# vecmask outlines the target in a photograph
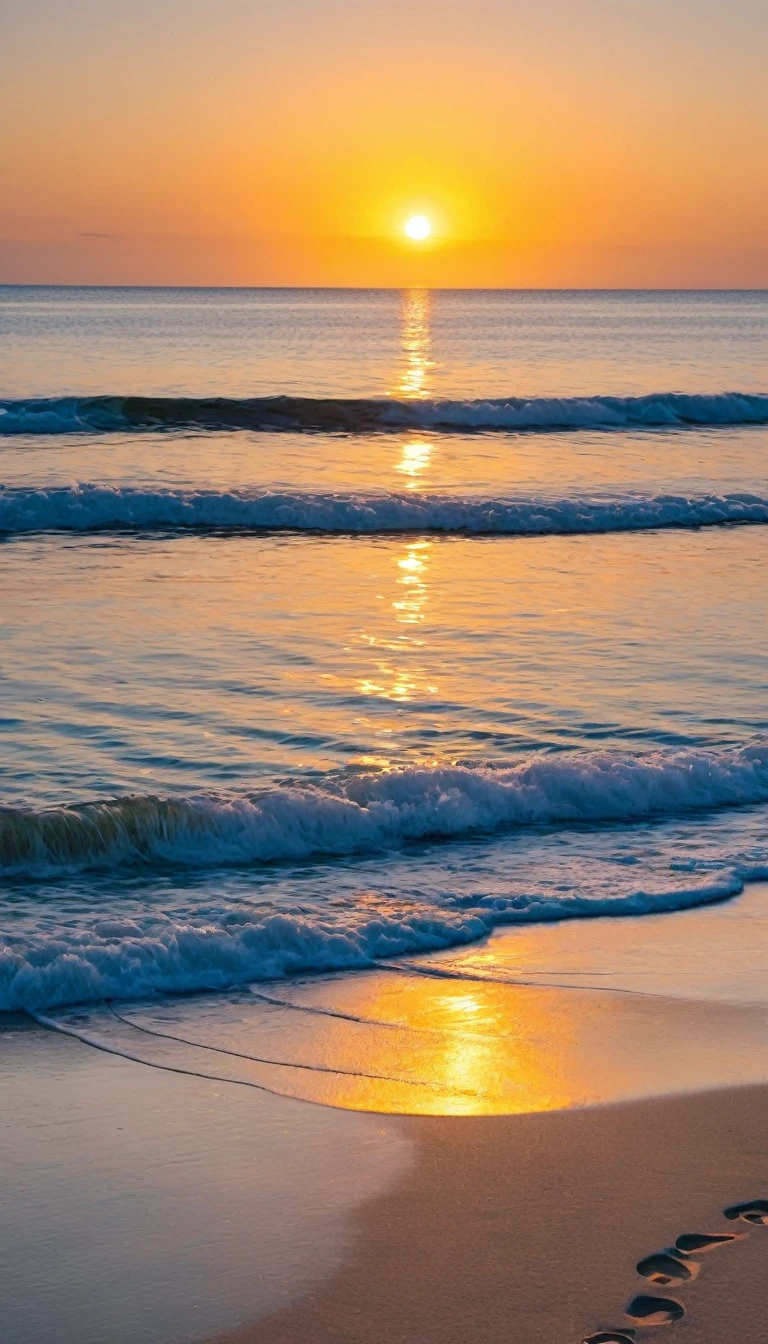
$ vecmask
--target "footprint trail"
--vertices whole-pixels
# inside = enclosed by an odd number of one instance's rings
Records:
[[[697,1277],[702,1267],[700,1260],[694,1259],[747,1237],[748,1232],[685,1232],[678,1236],[673,1246],[652,1253],[639,1260],[635,1268],[639,1276],[663,1287],[685,1287]],[[636,1330],[674,1324],[686,1315],[685,1307],[674,1298],[642,1293],[632,1298],[624,1312],[636,1328],[623,1326],[599,1330],[582,1338],[582,1344],[635,1344]],[[753,1226],[768,1226],[768,1199],[754,1199],[724,1208],[723,1215],[729,1221],[741,1221]]]

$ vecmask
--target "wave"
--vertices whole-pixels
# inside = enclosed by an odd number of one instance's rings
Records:
[[[367,969],[388,958],[433,952],[478,941],[501,925],[608,916],[637,916],[688,909],[729,899],[743,888],[743,877],[728,874],[716,880],[658,892],[637,891],[628,896],[612,898],[518,896],[484,901],[481,895],[473,907],[458,909],[414,902],[411,909],[370,909],[313,915],[267,910],[219,909],[199,918],[158,917],[100,920],[90,927],[9,939],[0,945],[0,1011],[41,1011],[66,1004],[113,999],[136,999],[160,994],[202,992],[302,974]]]
[[[408,768],[300,786],[287,784],[240,795],[211,793],[179,798],[136,795],[36,811],[14,808],[0,809],[0,873],[7,875],[60,875],[92,869],[161,864],[201,867],[224,864],[253,864],[386,851],[412,841],[450,839],[520,827],[631,821],[706,809],[768,802],[768,741],[760,740],[731,751],[691,749],[640,754],[607,751],[578,754],[536,755],[511,768],[467,767]]]
[[[505,397],[465,400],[400,400],[393,398],[320,398],[280,395],[245,398],[216,398],[125,396],[81,396],[0,400],[0,435],[59,434],[190,428],[213,430],[310,431],[357,433],[393,430],[527,430],[647,428],[768,424],[768,394],[731,392],[710,394],[659,392],[641,396],[543,397]]]
[[[54,531],[78,532],[183,530],[286,531],[373,535],[390,533],[421,532],[486,535],[564,535],[671,528],[695,528],[725,524],[768,523],[768,498],[746,493],[645,496],[633,493],[614,497],[460,497],[409,493],[359,494],[283,492],[246,493],[205,490],[159,490],[81,484],[51,489],[22,488],[0,489],[0,533],[8,535]]]

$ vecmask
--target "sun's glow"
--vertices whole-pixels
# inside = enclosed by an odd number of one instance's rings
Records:
[[[424,215],[415,215],[408,220],[404,226],[404,230],[407,236],[415,241],[423,241],[432,233],[432,227],[430,222]]]

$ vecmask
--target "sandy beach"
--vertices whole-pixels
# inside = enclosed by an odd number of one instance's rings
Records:
[[[601,1329],[635,1329],[637,1341],[656,1331],[627,1317],[626,1308],[636,1294],[669,1295],[686,1313],[661,1334],[720,1344],[759,1338],[766,1307],[768,1228],[726,1220],[722,1211],[736,1202],[768,1198],[768,1050],[764,1005],[440,979],[422,974],[372,972],[272,987],[293,1009],[274,1008],[247,995],[190,1005],[124,1005],[116,1034],[106,1032],[103,1007],[59,1015],[101,1046],[43,1029],[24,1018],[9,1019],[0,1039],[4,1118],[0,1140],[6,1195],[0,1250],[5,1268],[0,1310],[11,1344],[302,1344],[386,1344],[415,1339],[431,1344],[578,1341]],[[637,1263],[688,1233],[748,1234],[686,1262],[692,1278],[666,1289],[639,1276]],[[153,1035],[156,1026],[206,1037],[258,1053],[332,1061],[319,1075],[293,1066],[261,1066],[207,1045],[180,1045],[179,1035]],[[525,955],[525,942],[507,934],[484,950],[485,971]],[[644,924],[671,940],[685,916]],[[358,1083],[346,1071],[353,1062],[369,1071]],[[127,1044],[145,1057],[120,1057]],[[385,1081],[396,1069],[408,1083]]]
[[[340,1265],[353,1229],[346,1216],[362,1199],[392,1182],[411,1159],[410,1144],[383,1118],[333,1110],[205,1079],[181,1076],[107,1054],[21,1018],[5,1018],[0,1025],[0,1180],[3,1214],[0,1224],[0,1336],[4,1344],[186,1344],[247,1321],[289,1301]]]
[[[725,1205],[768,1194],[767,1087],[755,1087],[580,1110],[511,1117],[414,1118],[399,1122],[417,1147],[417,1162],[394,1188],[365,1204],[354,1217],[356,1237],[341,1268],[298,1303],[251,1327],[218,1337],[216,1344],[353,1344],[418,1340],[428,1344],[577,1341],[594,1331],[637,1326],[624,1312],[636,1293],[668,1294],[686,1308],[684,1319],[661,1332],[663,1338],[688,1338],[704,1344],[735,1344],[762,1336],[768,1302],[768,1228],[723,1219]],[[701,1273],[683,1287],[664,1290],[637,1275],[636,1262],[690,1232],[724,1233],[736,1231],[748,1235],[698,1257]],[[638,1330],[641,1338],[658,1333],[651,1328]]]

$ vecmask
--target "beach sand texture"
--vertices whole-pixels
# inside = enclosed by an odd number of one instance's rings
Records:
[[[429,976],[372,974],[296,987],[293,996],[370,1018],[384,1007],[410,1016],[391,1046],[377,1046],[363,1061],[373,1073],[405,1063],[405,1039],[410,1035],[414,1076],[454,1082],[464,1056],[463,1083],[488,1084],[468,1114],[469,1092],[442,1088],[443,1114],[375,1114],[377,1086],[385,1104],[418,1091],[365,1082],[367,1115],[351,1110],[348,1083],[342,1079],[336,1105],[318,1105],[266,1092],[278,1072],[242,1074],[241,1084],[174,1071],[175,1043],[139,1062],[18,1021],[4,1037],[4,1169],[12,1174],[1,1251],[7,1274],[0,1297],[12,1344],[198,1344],[280,1344],[424,1341],[428,1344],[575,1341],[616,1330],[637,1344],[659,1333],[639,1296],[669,1300],[663,1337],[727,1344],[760,1338],[768,1297],[768,1226],[725,1215],[735,1204],[768,1199],[768,1168],[765,1010],[760,1005],[699,1003],[645,995],[446,982]],[[475,1028],[445,1043],[458,991],[475,997]],[[306,1037],[290,1033],[278,1015],[269,1047],[294,1052]],[[694,1234],[735,1238],[705,1250],[677,1240]],[[182,1067],[215,1057],[206,1047],[182,1048]],[[41,1296],[38,1251],[51,1247]],[[266,1016],[246,1018],[254,1046]],[[332,1075],[323,1074],[320,1096],[332,1102]],[[441,1045],[424,1046],[431,1029]]]
[[[396,1187],[366,1203],[355,1215],[356,1238],[340,1270],[296,1304],[255,1325],[218,1338],[217,1344],[388,1344],[411,1339],[433,1344],[542,1344],[549,1340],[578,1342],[594,1333],[635,1330],[635,1339],[695,1340],[699,1344],[735,1344],[763,1338],[768,1304],[768,1227],[726,1220],[722,1211],[733,1202],[768,1195],[767,1088],[756,1087],[678,1098],[654,1099],[600,1108],[511,1117],[417,1118],[399,1122],[417,1147],[417,1161]],[[680,1286],[662,1286],[637,1274],[637,1263],[691,1233],[739,1234],[734,1241],[687,1258],[701,1270]],[[626,1315],[632,1298],[649,1294],[681,1304],[686,1314],[663,1330]]]

